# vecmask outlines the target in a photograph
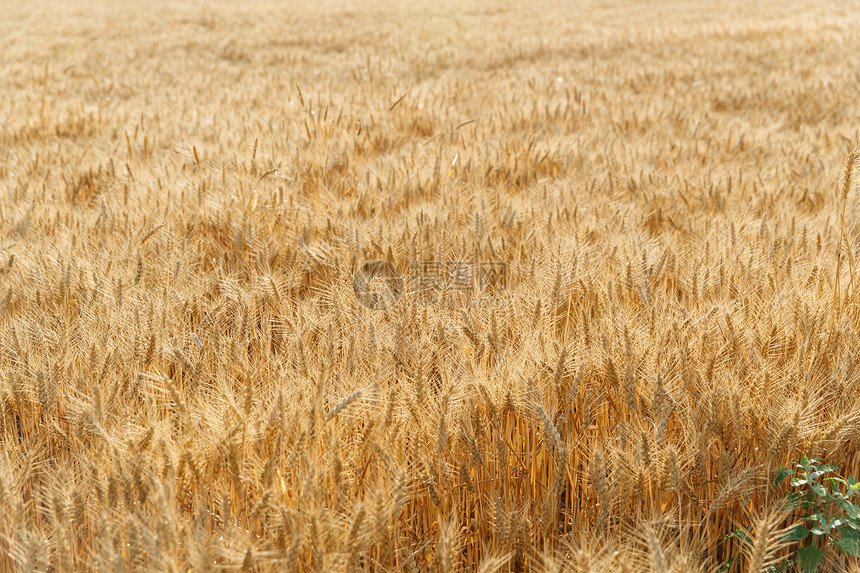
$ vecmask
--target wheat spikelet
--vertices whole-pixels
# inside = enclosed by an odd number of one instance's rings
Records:
[[[710,505],[707,514],[709,516],[718,511],[725,508],[735,501],[750,494],[757,487],[756,478],[761,468],[755,467],[751,467],[743,470],[733,477],[726,480],[717,493]]]
[[[840,232],[837,253],[837,261],[832,308],[831,329],[831,344],[835,335],[835,326],[838,313],[840,309],[840,299],[839,290],[840,278],[844,247],[847,240],[846,235],[845,212],[848,196],[853,185],[854,173],[854,169],[857,157],[857,147],[852,147],[849,152],[845,162],[845,167],[843,175],[843,182],[841,190],[842,206],[840,221]],[[853,280],[853,267],[851,270],[851,277]]]
[[[786,518],[786,511],[779,506],[767,509],[759,515],[752,518],[751,529],[751,543],[744,549],[748,563],[748,571],[764,572],[780,565],[785,560],[785,556],[778,555],[781,551],[789,546],[791,542],[784,540],[793,527],[779,528]]]

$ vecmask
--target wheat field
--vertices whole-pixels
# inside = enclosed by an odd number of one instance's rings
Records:
[[[807,454],[839,466],[841,475],[860,475],[860,261],[860,210],[853,152],[860,128],[860,3],[808,0],[700,3],[343,0],[156,3],[6,0],[0,19],[0,569],[4,571],[708,571],[770,571],[756,555],[785,560],[798,547],[772,541],[763,524],[786,528],[801,516],[774,512],[787,486],[773,484],[777,471]],[[829,571],[855,566],[834,555]]]

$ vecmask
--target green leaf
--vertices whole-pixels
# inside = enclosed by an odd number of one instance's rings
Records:
[[[809,460],[805,461],[805,458],[801,458],[801,462],[796,466],[803,469],[807,472],[815,471],[816,467],[815,466],[816,460]]]
[[[835,471],[839,469],[839,466],[835,465],[822,465],[817,467],[820,472],[826,472]]]
[[[777,486],[787,477],[794,474],[794,470],[786,468],[781,468],[776,477],[774,485]]]
[[[805,478],[795,478],[791,480],[790,485],[794,487],[795,487],[807,484],[807,479]]]
[[[828,489],[821,485],[815,485],[811,488],[813,492],[820,497],[826,497],[828,494]]]
[[[809,530],[802,525],[798,524],[798,525],[791,529],[787,535],[782,539],[785,541],[793,541],[802,540],[806,538],[809,534]]]
[[[841,529],[841,536],[839,540],[833,542],[839,549],[846,553],[855,557],[860,557],[860,532],[850,528]]]
[[[860,519],[860,508],[859,508],[848,501],[844,499],[839,499],[836,503],[845,511],[847,515],[853,519]]]
[[[729,571],[734,563],[736,562],[737,558],[728,558],[716,572],[717,573],[725,573]]]
[[[823,563],[825,552],[821,549],[814,546],[806,546],[798,549],[797,553],[798,557],[797,562],[799,570],[804,573],[815,573],[820,565]]]

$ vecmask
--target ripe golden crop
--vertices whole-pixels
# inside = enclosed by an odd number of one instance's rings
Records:
[[[807,455],[860,473],[860,350],[854,145],[860,128],[860,84],[854,76],[860,9],[813,2],[621,3],[367,1],[150,3],[10,0],[0,15],[0,518],[0,570],[507,571],[709,571],[746,554],[739,528],[759,541],[763,564],[793,551],[774,535],[798,518],[775,507],[785,489],[772,480],[780,467]]]

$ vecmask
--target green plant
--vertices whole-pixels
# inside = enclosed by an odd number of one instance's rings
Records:
[[[799,524],[790,531],[785,541],[804,541],[809,539],[809,543],[798,549],[796,563],[798,571],[815,572],[824,560],[826,547],[832,546],[844,554],[860,557],[860,508],[851,501],[853,497],[860,495],[860,484],[851,476],[847,480],[827,475],[838,470],[838,466],[819,464],[819,460],[803,457],[796,465],[796,470],[781,468],[775,480],[777,486],[789,476],[794,476],[789,484],[799,490],[787,492],[785,498],[794,508],[803,511],[805,524]]]
[[[724,542],[733,539],[739,539],[744,544],[749,543],[749,534],[744,528],[737,528],[723,537]],[[726,573],[732,570],[732,567],[739,562],[739,557],[730,557],[725,560],[715,573]]]

